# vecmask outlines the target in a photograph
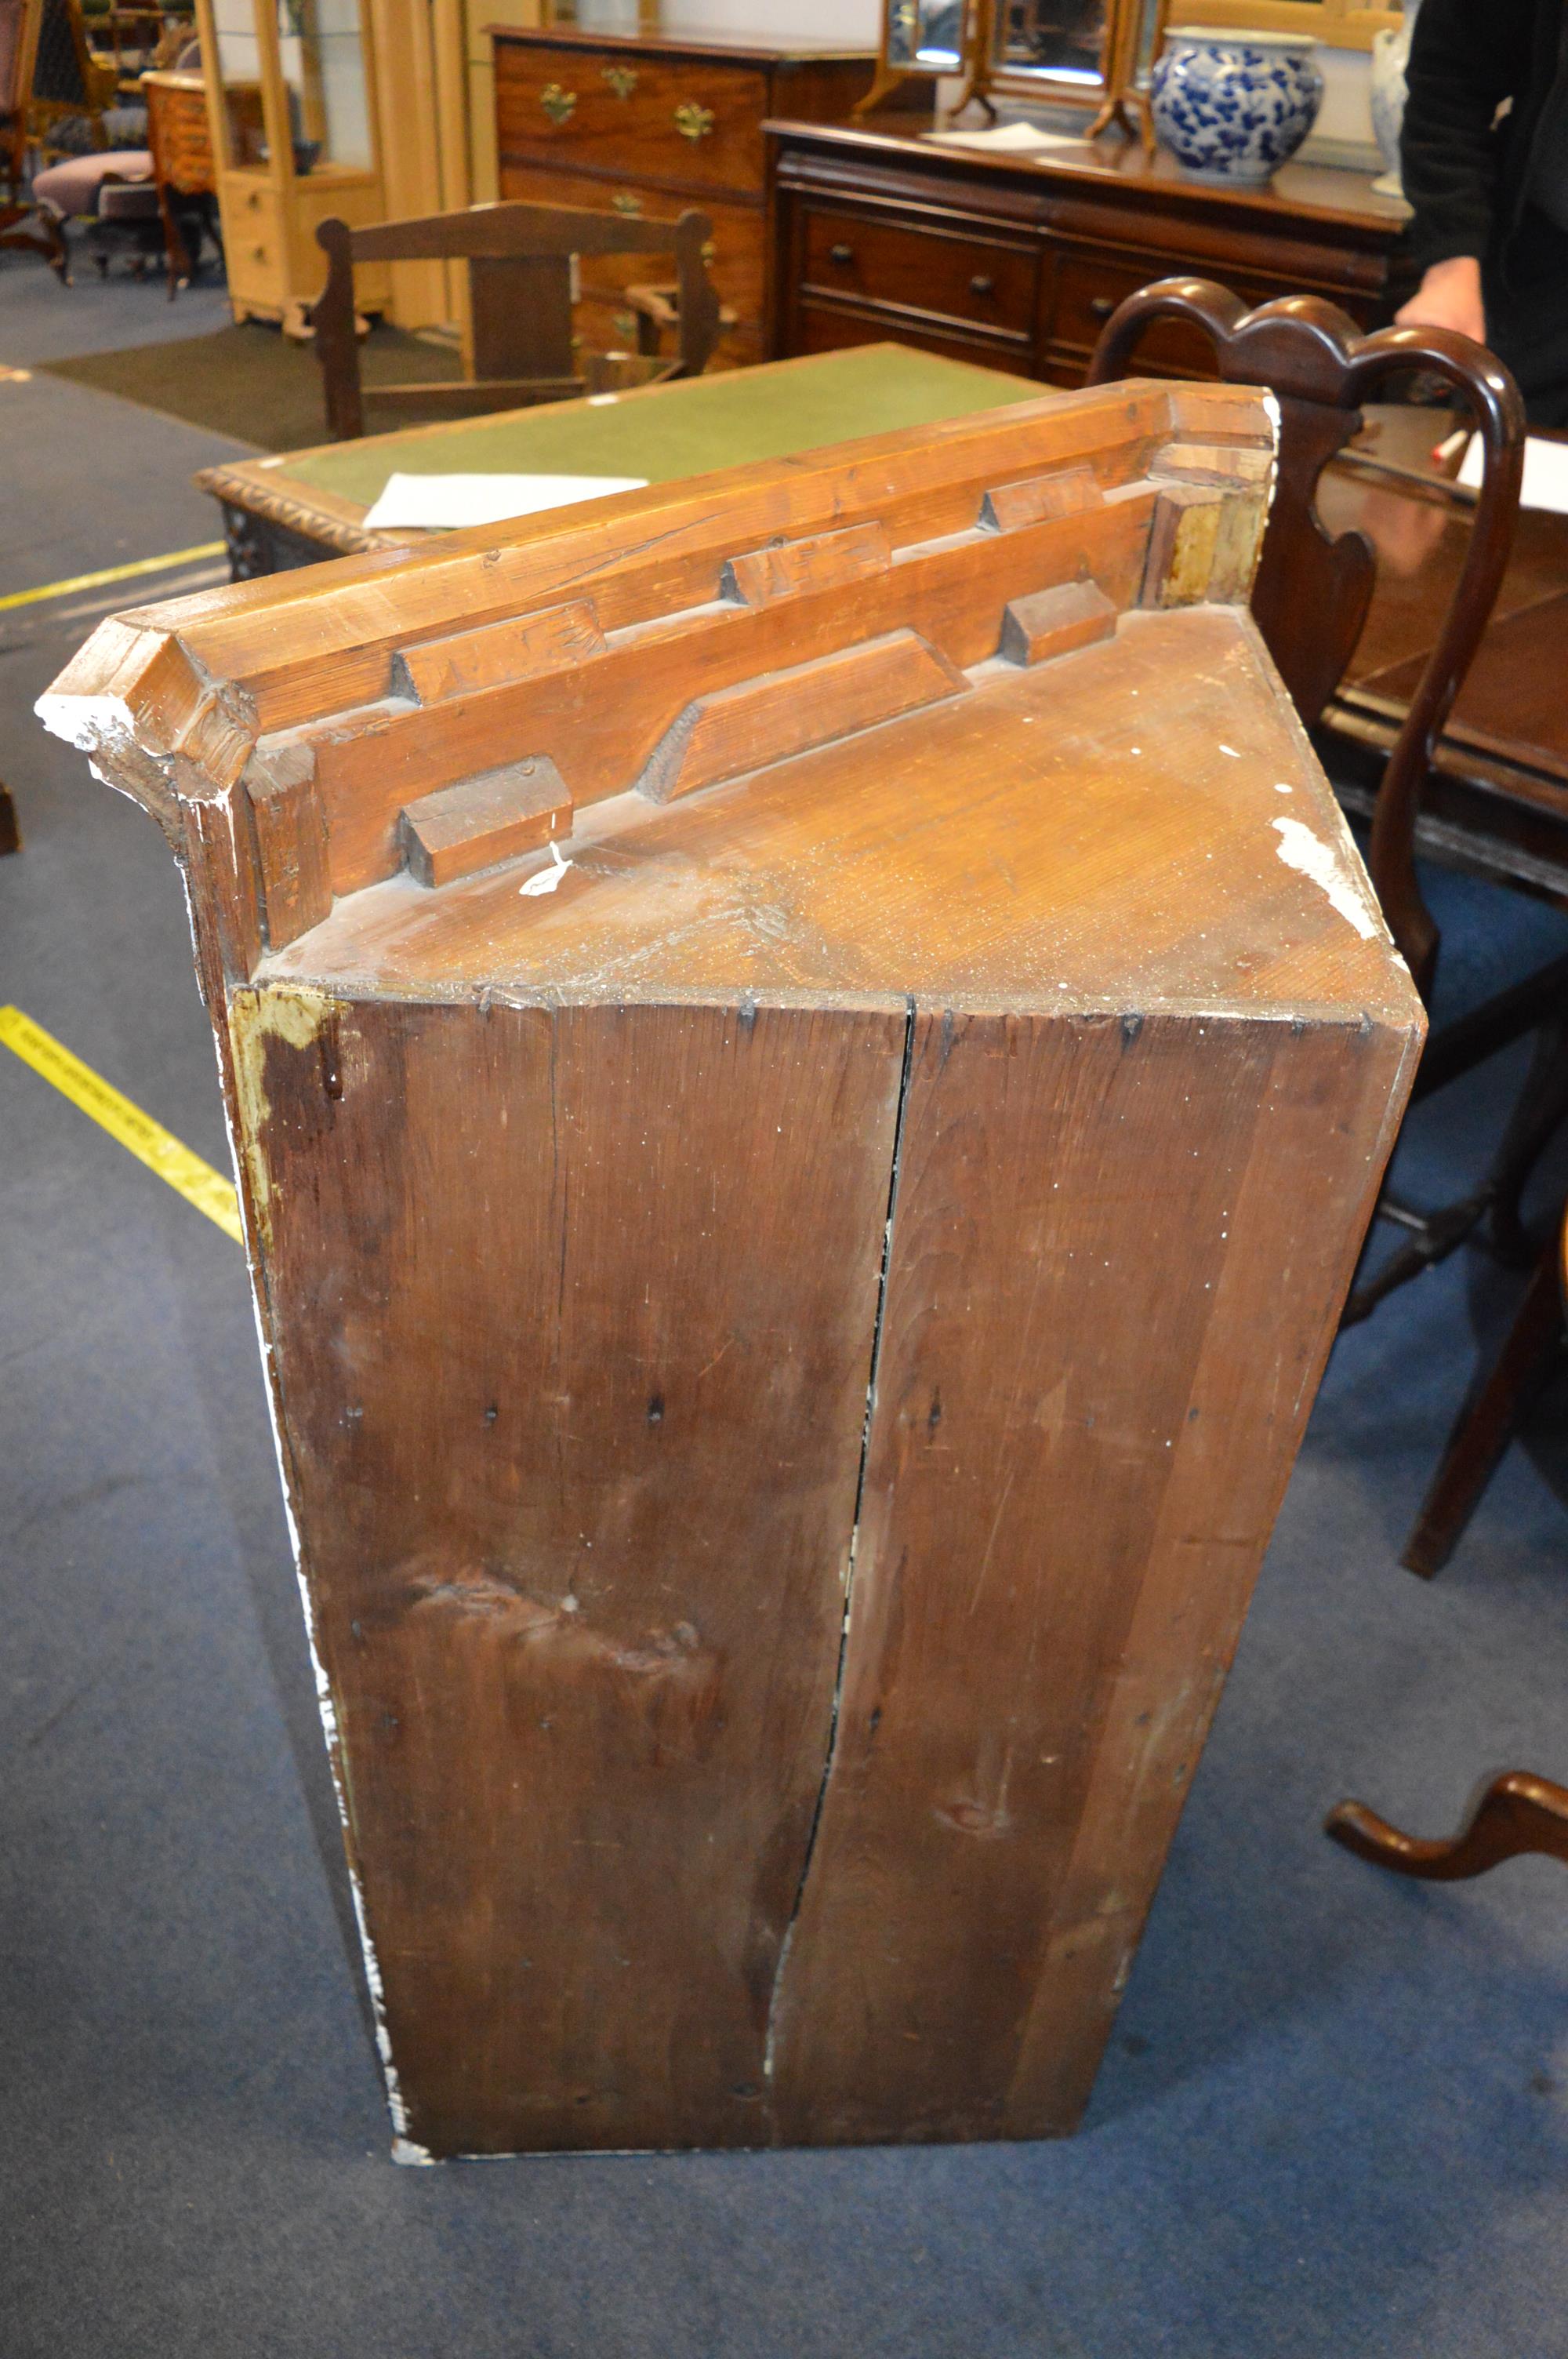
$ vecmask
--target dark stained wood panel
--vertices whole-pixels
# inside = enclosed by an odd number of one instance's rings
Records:
[[[341,1735],[349,1823],[412,2140],[434,2151],[764,2142],[763,2064],[773,1982],[806,1854],[830,1725],[905,1033],[904,1011],[381,1007],[265,989],[235,1005],[253,1184],[263,1212],[280,1389],[318,1637]]]
[[[1093,1018],[921,1014],[902,1131],[888,1288],[831,1776],[777,2012],[774,2090],[780,2136],[802,2142],[1041,2136],[1072,2128],[1089,2086],[1294,1453],[1376,1180],[1408,1042],[1381,1028],[1204,1021],[1129,1010]],[[1281,1283],[1281,1196],[1290,1199],[1289,1278]],[[1355,1111],[1330,1136],[1322,1115],[1345,1092]]]

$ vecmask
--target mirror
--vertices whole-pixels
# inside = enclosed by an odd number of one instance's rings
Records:
[[[989,59],[993,81],[1003,76],[1040,77],[1056,82],[1076,83],[1098,92],[1105,81],[1103,62],[1108,27],[1108,0],[997,0]]]
[[[892,0],[887,16],[884,60],[890,71],[955,73],[962,71],[966,60],[967,0]]]

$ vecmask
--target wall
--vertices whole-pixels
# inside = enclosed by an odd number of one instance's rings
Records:
[[[1312,135],[1303,150],[1303,159],[1377,171],[1382,168],[1373,138],[1369,103],[1369,57],[1368,52],[1318,47],[1314,52],[1325,82],[1324,103]]]

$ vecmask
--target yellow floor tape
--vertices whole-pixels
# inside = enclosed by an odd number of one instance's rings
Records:
[[[13,1051],[238,1243],[243,1236],[235,1190],[230,1181],[105,1082],[17,1006],[0,1006],[0,1043]]]
[[[227,545],[222,541],[195,546],[157,557],[132,561],[30,589],[0,596],[0,611],[50,599],[146,573],[168,570],[200,560],[222,554]]]

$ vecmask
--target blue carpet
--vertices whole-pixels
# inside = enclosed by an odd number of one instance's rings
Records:
[[[1515,1281],[1466,1254],[1409,1290],[1337,1349],[1082,2136],[1065,2145],[395,2168],[344,1919],[342,1878],[237,1248],[16,1060],[0,1052],[0,2002],[5,2097],[0,2147],[0,2350],[6,2359],[1562,2359],[1568,2347],[1568,1875],[1525,1861],[1472,1886],[1421,1889],[1379,1876],[1321,1838],[1322,1811],[1349,1791],[1423,1832],[1446,1832],[1480,1773],[1508,1763],[1568,1777],[1568,1548],[1560,1393],[1504,1464],[1452,1570],[1430,1589],[1398,1569],[1397,1549],[1468,1375],[1476,1338],[1506,1317]],[[28,833],[23,857],[0,863],[0,999],[16,1000],[212,1161],[226,1161],[211,1043],[194,988],[178,878],[157,830],[30,722],[28,704],[82,633],[26,608],[0,654],[0,761]],[[114,478],[72,506],[59,449],[61,388],[8,390],[13,452],[40,503],[0,549],[0,591],[42,578],[56,512],[75,565],[210,538],[211,513],[183,484],[216,440],[72,388],[78,467],[112,449]],[[1423,1181],[1464,1183],[1508,1085],[1497,1073],[1423,1109],[1410,1146]],[[1502,957],[1498,901],[1472,921]]]

